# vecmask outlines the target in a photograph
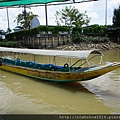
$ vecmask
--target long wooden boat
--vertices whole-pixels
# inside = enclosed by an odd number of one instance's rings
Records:
[[[0,56],[1,54],[0,61],[0,69],[23,75],[42,80],[46,81],[59,82],[70,82],[83,81],[90,80],[92,79],[100,76],[114,70],[118,68],[120,68],[120,63],[115,62],[113,63],[108,63],[104,64],[102,61],[102,56],[103,56],[101,52],[97,50],[93,50],[73,51],[65,51],[53,50],[33,49],[26,49],[14,48],[0,47]],[[50,60],[49,59],[49,64],[36,62],[37,57],[38,55],[42,57],[43,56],[49,56],[49,58],[53,59],[54,62],[50,62]],[[32,55],[34,59],[31,62],[28,58],[28,61],[20,59],[18,59],[18,58],[20,54],[26,55],[27,54]],[[60,59],[58,58],[64,58],[69,60],[69,62],[67,62],[63,65],[58,65],[56,61],[56,60],[57,56],[59,61]],[[99,61],[100,62],[92,66],[90,61],[96,57],[100,57]],[[73,60],[72,59],[76,60],[73,64],[71,61]],[[13,58],[11,56],[12,54]]]

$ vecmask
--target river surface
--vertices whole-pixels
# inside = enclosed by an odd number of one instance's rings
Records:
[[[117,69],[98,78],[83,82],[67,83],[56,83],[46,82],[30,78],[1,70],[0,71],[0,114],[65,114],[63,113],[68,114],[66,113],[73,114],[109,114],[120,113],[120,69]],[[120,51],[105,51],[103,52],[104,56],[104,62],[116,62],[114,61],[120,62]]]

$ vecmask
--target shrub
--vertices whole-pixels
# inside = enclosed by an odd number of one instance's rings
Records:
[[[20,42],[16,41],[11,41],[3,40],[5,41],[0,41],[0,46],[5,47],[20,47],[21,46]]]

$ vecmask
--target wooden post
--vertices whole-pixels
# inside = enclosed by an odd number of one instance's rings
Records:
[[[46,41],[47,37],[45,35],[45,50],[46,48]]]
[[[52,36],[52,48],[54,48],[54,36]]]
[[[60,35],[58,35],[58,47],[60,44]]]

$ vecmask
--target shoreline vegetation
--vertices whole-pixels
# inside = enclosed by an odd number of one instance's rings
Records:
[[[93,26],[88,26],[83,28],[79,27],[75,27],[71,29],[67,26],[40,26],[36,28],[28,30],[20,31],[12,33],[6,35],[6,42],[4,41],[0,41],[0,46],[5,47],[18,47],[22,48],[39,49],[49,49],[68,50],[88,50],[92,49],[107,50],[120,50],[120,29],[119,27],[115,28],[112,28],[112,26],[107,26],[91,25]]]

